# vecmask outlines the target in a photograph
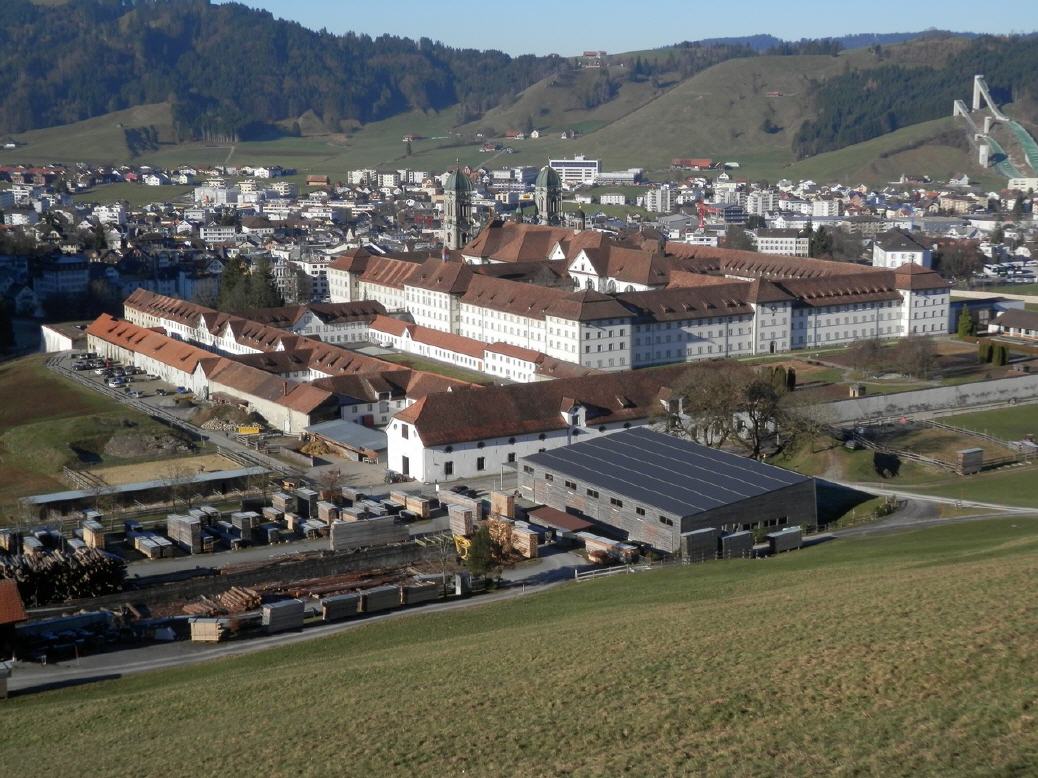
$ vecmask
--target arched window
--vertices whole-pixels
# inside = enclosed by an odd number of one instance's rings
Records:
[[[593,287],[593,280],[589,277],[586,281],[585,285],[586,289],[591,290]]]

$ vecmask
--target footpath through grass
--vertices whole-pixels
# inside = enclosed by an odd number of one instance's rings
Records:
[[[768,560],[719,562],[616,577],[453,613],[415,615],[296,646],[9,700],[0,710],[5,772],[12,775],[157,775],[186,774],[482,776],[605,775],[1026,775],[1038,764],[1038,730],[1034,694],[1038,649],[1038,520],[1015,519],[954,525],[866,540],[840,540]]]

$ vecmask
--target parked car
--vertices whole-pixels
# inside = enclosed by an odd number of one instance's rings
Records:
[[[121,378],[112,377],[108,379],[106,383],[108,387],[114,389],[123,386],[124,382]]]
[[[167,390],[166,390],[162,388],[158,388],[155,392],[157,396],[165,396],[168,394]]]
[[[106,373],[108,369],[102,366],[94,369],[94,373],[97,375],[102,375]]]
[[[467,495],[470,490],[467,485],[457,485],[450,488],[451,492],[461,495]]]
[[[186,394],[190,393],[190,390],[183,386],[179,386],[174,390],[178,394]]]
[[[138,390],[133,390],[129,392],[129,396],[134,399],[139,399],[144,396],[142,392]]]

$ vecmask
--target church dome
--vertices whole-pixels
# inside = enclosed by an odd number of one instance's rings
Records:
[[[561,189],[562,184],[559,175],[554,169],[549,166],[543,166],[539,172],[535,182],[535,187],[542,188],[546,188]]]
[[[454,192],[460,194],[472,193],[472,186],[467,176],[459,170],[456,170],[451,172],[446,181],[444,188],[446,192]]]

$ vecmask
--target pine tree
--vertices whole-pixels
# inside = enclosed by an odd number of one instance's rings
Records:
[[[968,308],[964,308],[959,317],[957,329],[957,333],[960,338],[971,337],[975,335],[976,325]]]

